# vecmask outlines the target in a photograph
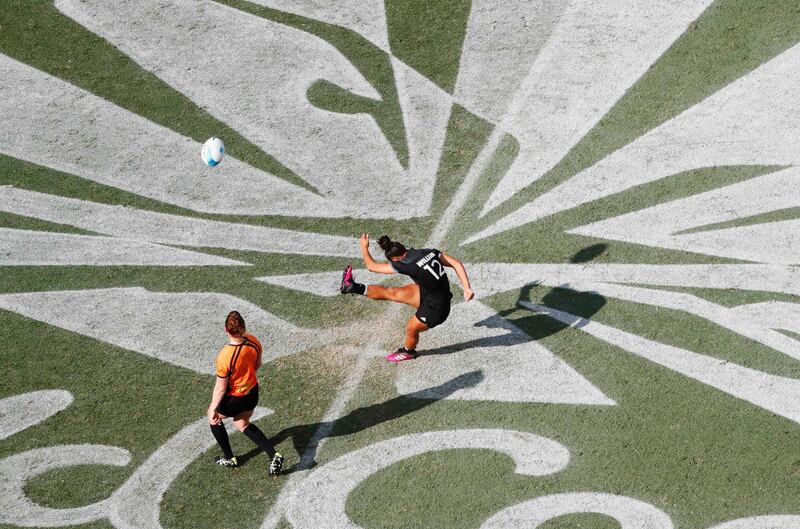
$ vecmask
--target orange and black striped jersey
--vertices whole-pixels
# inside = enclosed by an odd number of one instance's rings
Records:
[[[228,378],[228,384],[226,395],[235,396],[243,396],[248,394],[257,384],[256,370],[257,362],[262,352],[262,346],[258,339],[250,334],[245,334],[243,343],[235,345],[227,344],[222,348],[216,359],[216,376],[223,378]]]

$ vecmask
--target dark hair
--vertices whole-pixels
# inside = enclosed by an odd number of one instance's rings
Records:
[[[393,241],[386,235],[384,235],[378,239],[378,245],[384,250],[386,258],[390,259],[394,257],[399,257],[405,254],[407,250],[403,244],[397,241]]]
[[[225,329],[231,336],[240,337],[246,332],[245,321],[238,311],[231,311],[227,316],[225,320]]]

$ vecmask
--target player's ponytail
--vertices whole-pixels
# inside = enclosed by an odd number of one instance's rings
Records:
[[[384,251],[386,258],[390,259],[394,257],[400,257],[404,255],[407,251],[403,244],[399,242],[391,240],[387,235],[383,235],[377,240],[378,244]]]
[[[245,322],[241,314],[236,311],[231,311],[227,316],[225,322],[225,328],[228,333],[229,334],[234,337],[242,337],[246,331]]]

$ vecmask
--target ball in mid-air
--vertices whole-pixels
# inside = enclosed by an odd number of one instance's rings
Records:
[[[213,136],[207,140],[203,145],[201,151],[201,155],[203,162],[209,166],[213,167],[219,164],[222,160],[224,156],[224,144],[222,140]]]

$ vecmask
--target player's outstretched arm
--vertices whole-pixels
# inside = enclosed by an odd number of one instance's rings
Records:
[[[359,241],[361,250],[365,265],[369,271],[377,273],[388,274],[395,274],[396,272],[392,266],[388,263],[377,263],[372,257],[369,251],[369,237],[367,233],[363,233]]]
[[[463,287],[464,297],[465,301],[468,301],[474,298],[475,294],[473,290],[471,289],[469,279],[465,268],[461,262],[457,259],[442,252],[440,258],[441,263],[446,266],[450,267],[454,269]]]

